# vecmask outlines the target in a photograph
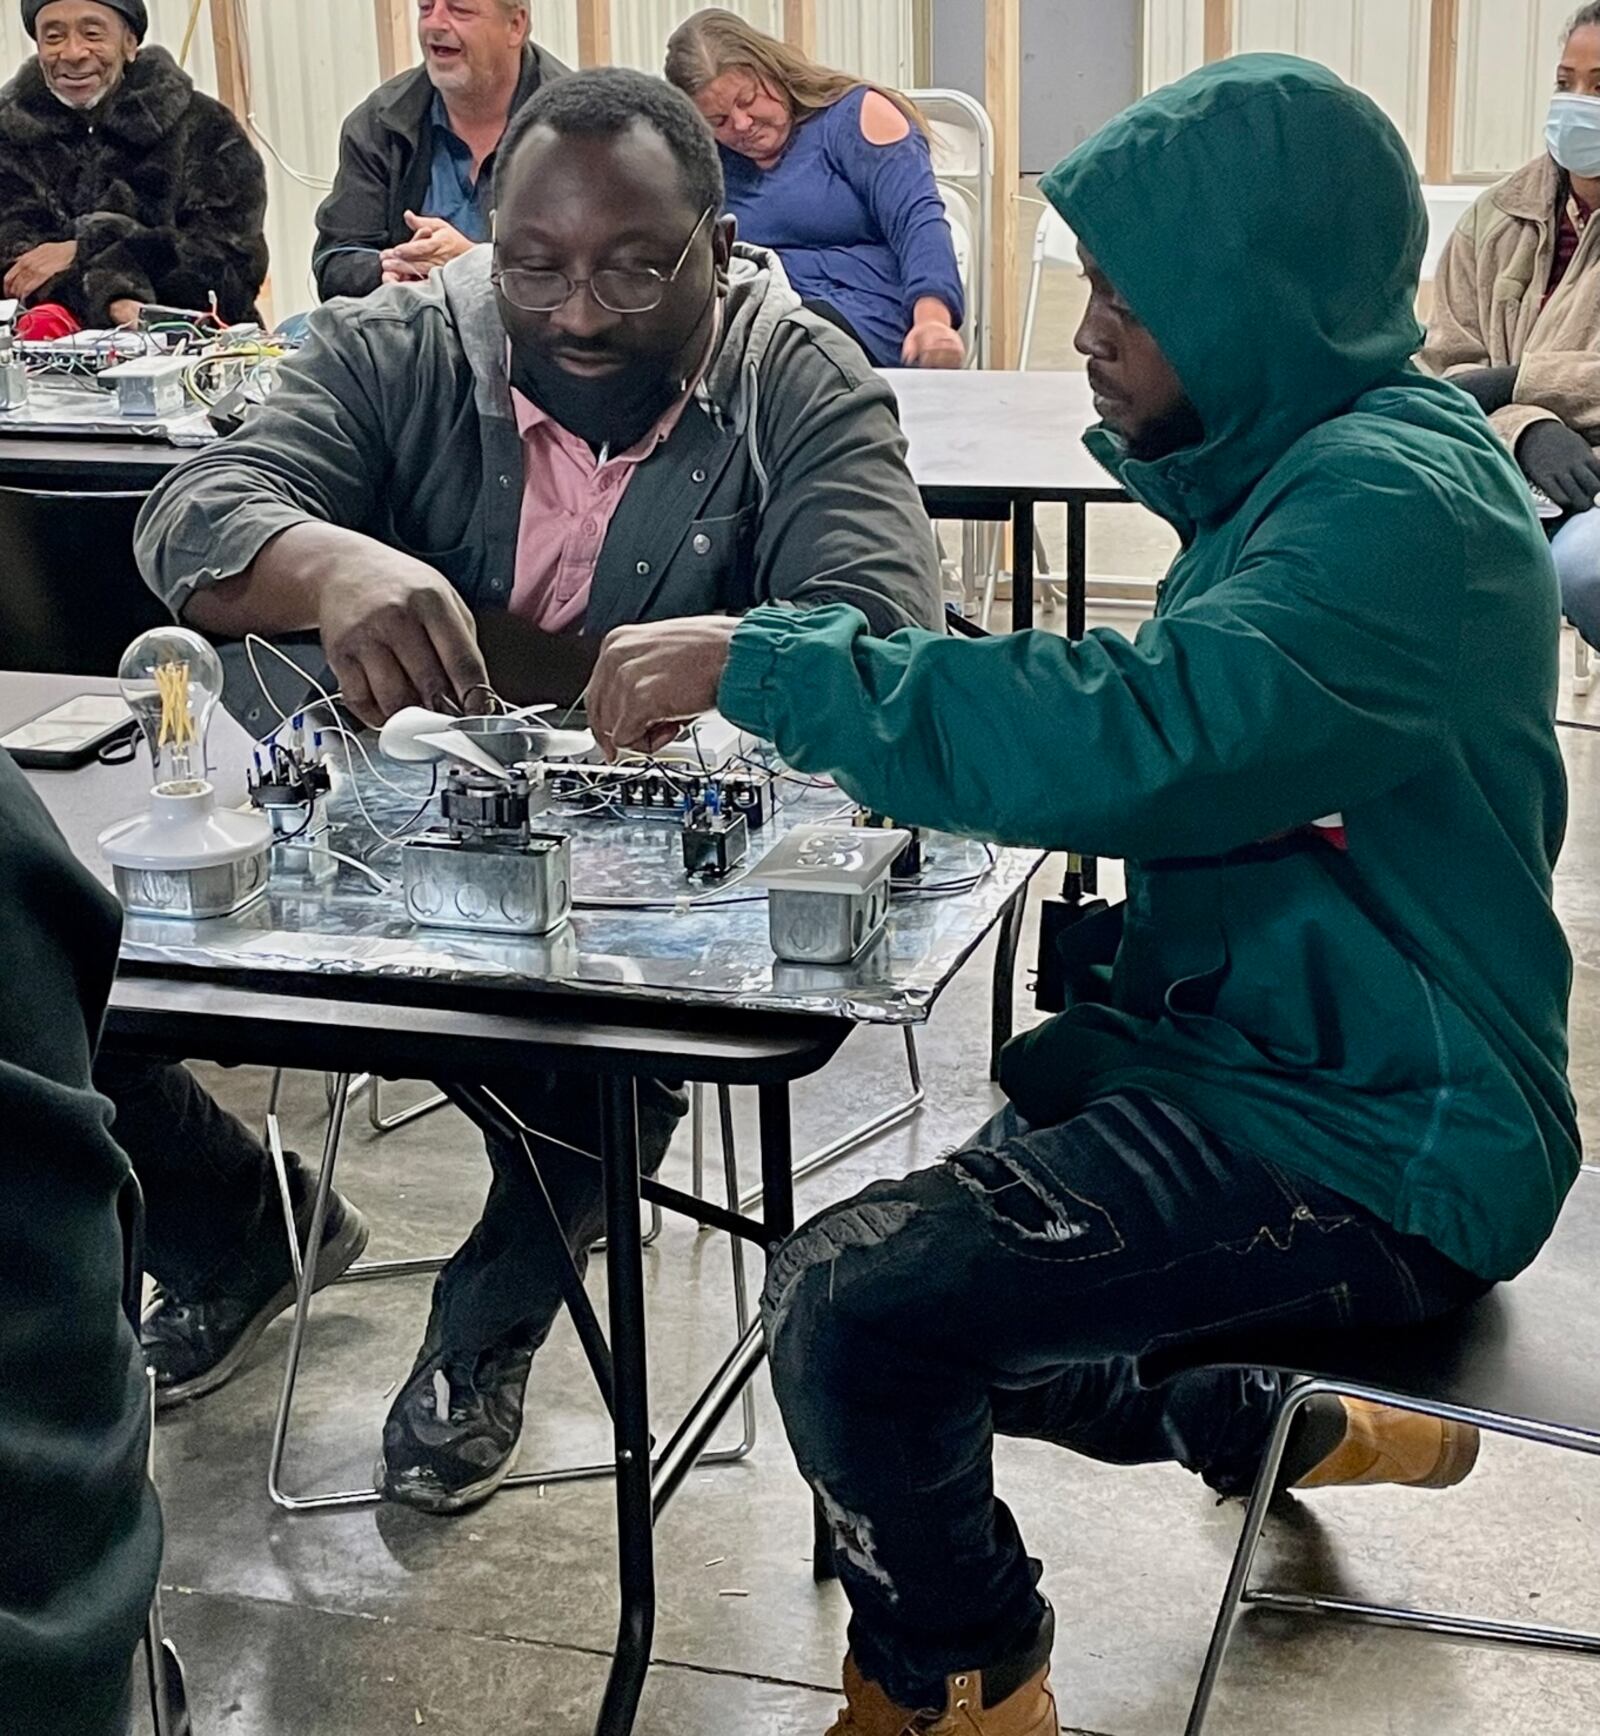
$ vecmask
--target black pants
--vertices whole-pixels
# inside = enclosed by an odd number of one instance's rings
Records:
[[[94,1081],[116,1108],[113,1134],[127,1153],[146,1193],[146,1269],[170,1292],[184,1298],[270,1289],[287,1280],[290,1266],[277,1183],[266,1148],[256,1134],[220,1107],[183,1065],[103,1056]],[[520,1143],[488,1141],[493,1178],[480,1222],[437,1281],[434,1299],[446,1345],[465,1351],[506,1343],[542,1344],[561,1303],[556,1275],[532,1254],[525,1228],[537,1188]],[[598,1152],[599,1088],[592,1080],[536,1073],[501,1095],[522,1120],[570,1147]],[[603,1231],[603,1193],[598,1167],[548,1141],[538,1141],[535,1151],[560,1222],[580,1266]],[[646,1080],[639,1088],[640,1155],[647,1174],[658,1170],[686,1104],[682,1091]],[[297,1213],[314,1189],[314,1176],[291,1155],[290,1186]]]
[[[1037,1576],[1009,1510],[994,1496],[992,1448],[995,1433],[1048,1440],[1107,1463],[1180,1462],[1225,1491],[1247,1489],[1258,1468],[1279,1396],[1277,1381],[1257,1372],[1199,1373],[1151,1390],[1139,1381],[1139,1357],[1248,1325],[1369,1328],[1413,1323],[1461,1306],[1488,1288],[1424,1242],[1399,1234],[1350,1202],[1266,1161],[1224,1149],[1174,1108],[1131,1094],[1096,1105],[1064,1126],[1030,1132],[1004,1116],[943,1165],[873,1186],[802,1227],[772,1263],[764,1304],[775,1387],[798,1462],[832,1522],[840,1576],[852,1603],[851,1645],[863,1673],[908,1708],[943,1704],[946,1676],[1006,1662],[1032,1645],[1043,1616]]]

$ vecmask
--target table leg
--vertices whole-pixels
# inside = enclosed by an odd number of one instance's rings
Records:
[[[998,1080],[1001,1051],[1013,1035],[1015,967],[1026,902],[1026,883],[1010,901],[999,924],[992,993],[992,1018],[990,1080]]]
[[[762,1220],[767,1230],[767,1246],[771,1249],[793,1232],[795,1225],[793,1190],[793,1152],[788,1089],[786,1085],[764,1085],[758,1088],[758,1109],[763,1191]]]
[[[614,1426],[621,1604],[617,1644],[596,1729],[596,1736],[631,1736],[647,1672],[654,1629],[656,1599],[653,1548],[652,1476],[640,1212],[638,1131],[635,1083],[629,1077],[602,1080],[601,1153],[604,1165],[607,1248],[606,1260],[615,1391]]]
[[[1012,524],[1012,631],[1028,630],[1034,625],[1034,504],[1031,498],[1019,497],[1013,501]]]
[[[1087,503],[1080,498],[1067,501],[1066,579],[1067,583],[1066,636],[1070,639],[1082,638],[1086,629],[1087,561]]]

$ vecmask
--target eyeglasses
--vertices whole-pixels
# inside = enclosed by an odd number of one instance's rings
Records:
[[[586,287],[601,308],[620,315],[641,314],[657,309],[684,266],[695,241],[713,211],[708,206],[694,226],[674,267],[665,274],[651,267],[603,267],[586,279],[573,279],[563,272],[543,269],[497,268],[490,275],[498,290],[511,305],[528,312],[549,314],[561,309],[578,290]]]

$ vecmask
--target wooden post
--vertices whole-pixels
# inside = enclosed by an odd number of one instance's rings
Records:
[[[1231,56],[1235,50],[1235,0],[1204,0],[1204,60],[1208,64]]]
[[[783,0],[783,37],[785,42],[809,57],[816,57],[816,0]]]
[[[577,0],[579,52],[578,58],[580,67],[612,64],[612,41],[612,0]]]
[[[1429,184],[1446,184],[1454,181],[1455,107],[1458,60],[1459,0],[1432,0],[1430,22],[1425,179]]]
[[[1001,369],[1016,367],[1018,348],[1018,199],[1020,168],[1020,0],[986,0],[985,104],[995,132],[992,261],[990,285],[991,366]]]
[[[248,131],[249,81],[244,56],[244,39],[237,11],[237,0],[210,0],[210,21],[213,39],[219,99]]]
[[[412,0],[374,0],[380,79],[385,81],[415,65],[415,6]]]

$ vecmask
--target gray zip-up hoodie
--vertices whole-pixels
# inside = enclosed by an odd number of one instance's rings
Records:
[[[612,519],[597,565],[583,631],[599,636],[618,624],[707,612],[742,612],[761,602],[855,604],[878,635],[941,622],[938,562],[932,531],[908,469],[892,391],[849,338],[802,308],[773,253],[736,245],[717,352],[672,436],[640,464]],[[436,567],[476,611],[506,606],[512,590],[523,490],[523,454],[505,370],[507,342],[489,278],[490,248],[481,247],[451,263],[420,288],[396,285],[361,301],[337,300],[312,313],[312,342],[283,368],[279,388],[234,437],[205,450],[164,479],[141,514],[135,546],[147,583],[179,615],[194,591],[245,571],[268,540],[297,523],[320,520],[367,533]]]

